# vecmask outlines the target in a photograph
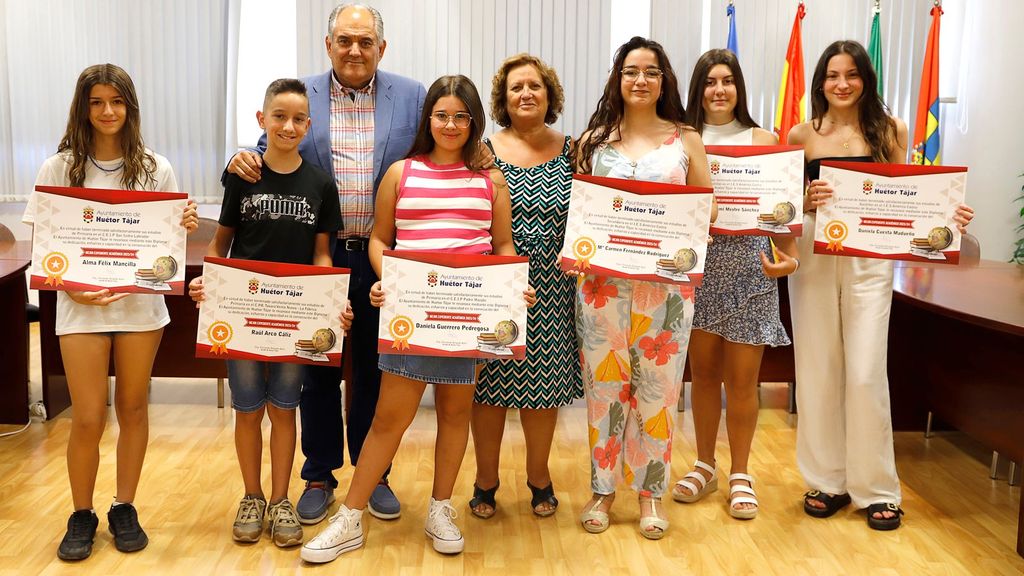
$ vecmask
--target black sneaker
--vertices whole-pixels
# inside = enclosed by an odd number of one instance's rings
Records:
[[[114,538],[115,547],[122,552],[134,552],[145,548],[148,544],[148,538],[139,523],[136,509],[132,504],[128,503],[111,507],[107,514],[109,529]]]
[[[98,518],[92,510],[81,510],[73,513],[70,517],[67,524],[67,531],[60,544],[58,551],[58,558],[67,561],[74,561],[86,559],[91,555],[93,542],[98,524]]]

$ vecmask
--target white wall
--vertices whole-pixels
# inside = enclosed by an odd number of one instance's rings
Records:
[[[1020,194],[1024,179],[1018,176],[1024,172],[1024,155],[1021,151],[1021,136],[1024,131],[1024,78],[1020,57],[1024,54],[1024,38],[1019,25],[1024,21],[1024,3],[1017,0],[989,0],[981,7],[979,2],[968,2],[967,6],[973,11],[969,20],[971,27],[963,32],[972,36],[964,43],[973,47],[964,64],[968,68],[960,87],[966,95],[967,130],[962,132],[955,123],[957,108],[960,104],[943,106],[943,164],[969,166],[967,201],[976,209],[977,217],[969,229],[979,238],[983,258],[1006,261],[1010,256],[1016,236],[1014,228],[1021,223],[1019,215],[1020,204],[1012,200]],[[958,16],[952,2],[947,2],[947,13],[943,18],[943,30],[947,30],[945,18]]]

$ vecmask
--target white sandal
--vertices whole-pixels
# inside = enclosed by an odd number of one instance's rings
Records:
[[[586,510],[581,515],[580,520],[582,525],[586,531],[593,534],[597,534],[603,532],[608,529],[610,523],[608,513],[599,509],[604,499],[610,495],[600,495],[594,503]],[[597,524],[591,524],[592,521]]]
[[[706,464],[698,459],[694,465],[695,470],[685,475],[684,478],[676,482],[672,492],[673,499],[678,502],[691,503],[698,501],[708,493],[716,491],[718,487],[717,472],[717,467]],[[702,469],[710,473],[711,479],[706,479],[696,468]],[[690,493],[680,492],[683,488],[688,489]],[[698,484],[689,481],[688,478],[693,478]]]
[[[741,473],[734,473],[729,476],[730,485],[733,480],[742,480],[750,483],[750,486],[738,485],[731,485],[730,492],[729,512],[732,517],[739,519],[751,519],[755,518],[758,512],[758,502],[754,491],[752,487],[754,482],[753,477],[747,474]],[[742,503],[753,504],[756,508],[748,509],[737,509],[735,506]],[[737,496],[738,492],[740,494],[748,494],[749,496],[743,495]]]
[[[657,506],[661,501],[657,499],[649,498],[653,515],[651,516],[641,516],[639,526],[639,530],[642,536],[648,539],[655,540],[663,538],[669,527],[669,521],[658,516]],[[641,505],[645,502],[642,498],[640,501]]]

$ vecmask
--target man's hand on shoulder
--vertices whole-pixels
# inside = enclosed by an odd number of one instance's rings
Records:
[[[250,150],[242,150],[232,157],[227,168],[227,172],[238,175],[240,178],[250,183],[256,183],[261,179],[262,156]]]

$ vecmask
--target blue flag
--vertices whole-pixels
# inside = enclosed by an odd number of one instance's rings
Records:
[[[729,28],[727,44],[727,49],[733,52],[738,57],[739,57],[735,18],[735,7],[731,2],[727,8],[727,16],[729,19]]]

